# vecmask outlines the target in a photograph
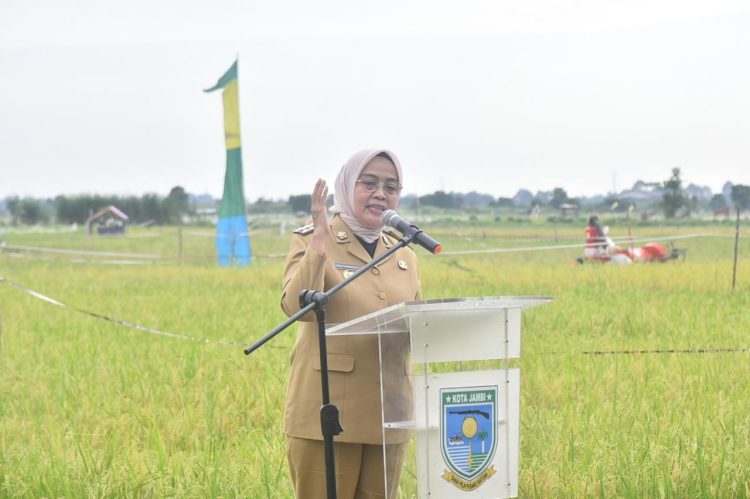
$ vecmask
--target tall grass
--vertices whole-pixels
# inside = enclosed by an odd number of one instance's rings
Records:
[[[750,284],[749,243],[742,241],[737,292],[731,293],[731,238],[700,238],[675,243],[689,249],[686,262],[622,267],[572,264],[578,250],[536,253],[430,256],[417,248],[425,298],[497,295],[554,295],[554,303],[525,312],[523,337],[520,495],[536,497],[747,497],[750,493],[750,352]],[[292,497],[281,430],[288,356],[296,331],[288,330],[248,358],[239,347],[152,335],[54,306],[0,283],[0,496],[5,497]],[[65,257],[44,260],[13,257],[0,252],[0,274],[76,307],[199,339],[252,342],[285,318],[278,307],[281,258],[261,258],[248,269],[222,269],[188,262],[137,267],[78,264]],[[24,244],[88,249],[93,239],[101,251],[169,252],[174,240],[157,232],[153,237],[90,239],[78,234],[24,236]],[[440,229],[435,230],[447,249],[488,248],[521,243],[517,239],[549,236],[549,229]],[[288,238],[271,229],[254,234],[255,254],[283,253]],[[585,352],[703,349],[737,349],[733,352],[593,355]],[[193,252],[211,254],[213,242],[207,237]],[[683,233],[703,231],[681,227]]]

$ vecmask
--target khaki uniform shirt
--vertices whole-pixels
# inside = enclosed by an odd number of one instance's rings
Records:
[[[377,335],[357,335],[342,337],[328,337],[327,346],[331,403],[337,405],[344,432],[336,437],[336,441],[353,443],[382,444],[380,389],[380,372]],[[283,281],[282,309],[290,316],[299,310],[299,294],[302,289],[326,291],[345,279],[349,274],[372,259],[340,216],[334,216],[331,222],[332,234],[326,244],[326,256],[320,256],[308,245],[313,232],[310,227],[295,231],[287,258]],[[326,324],[339,324],[401,302],[421,299],[420,286],[416,256],[409,247],[401,249],[334,295],[326,306]],[[320,409],[322,402],[317,324],[314,313],[303,316],[297,341],[290,356],[291,366],[285,410],[285,433],[294,437],[321,440]],[[375,251],[376,257],[398,242],[395,237],[382,234]],[[404,399],[411,399],[408,368],[403,362],[404,370],[388,375],[403,377]]]

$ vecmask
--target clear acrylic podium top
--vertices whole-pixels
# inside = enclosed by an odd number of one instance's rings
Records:
[[[517,296],[509,297],[456,298],[452,299],[405,302],[330,328],[326,334],[335,335],[411,333],[412,362],[418,363],[519,358],[520,352],[521,310],[552,302],[552,297]],[[498,323],[506,323],[506,342],[498,341]],[[459,341],[460,338],[471,341]]]

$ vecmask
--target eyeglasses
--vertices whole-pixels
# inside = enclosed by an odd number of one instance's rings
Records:
[[[398,183],[390,181],[381,182],[374,178],[365,178],[356,180],[356,183],[360,184],[365,191],[369,193],[373,193],[377,191],[378,187],[382,185],[383,191],[386,195],[393,196],[399,194],[402,188]]]

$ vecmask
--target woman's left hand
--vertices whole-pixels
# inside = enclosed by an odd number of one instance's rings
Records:
[[[325,180],[319,178],[315,185],[312,195],[311,212],[313,220],[314,230],[310,246],[320,255],[325,256],[325,245],[331,231],[328,217],[326,204],[328,195],[328,189]]]

